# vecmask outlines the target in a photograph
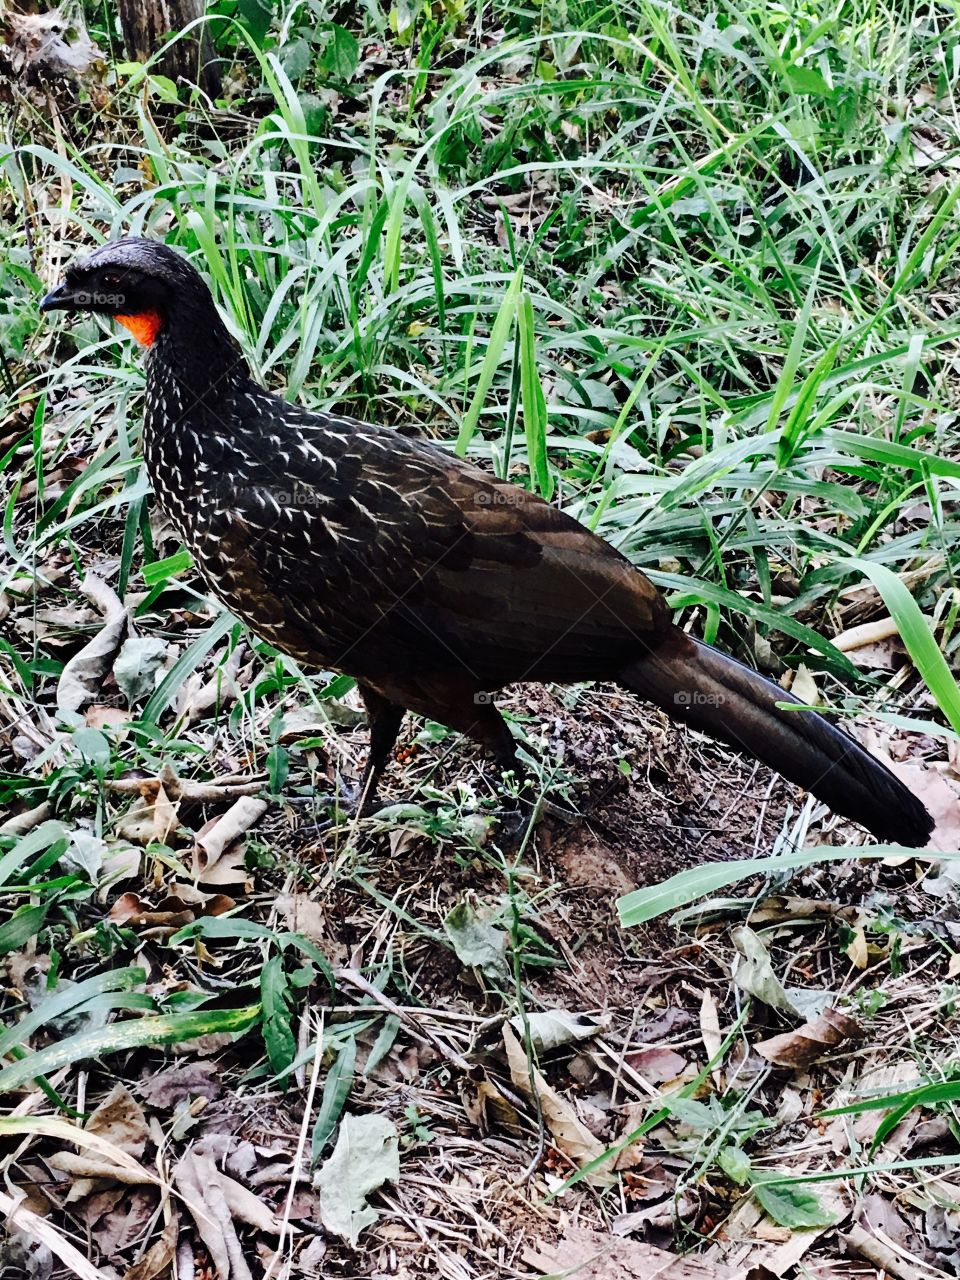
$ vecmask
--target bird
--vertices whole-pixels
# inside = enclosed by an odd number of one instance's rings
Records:
[[[517,743],[494,697],[509,684],[614,682],[685,724],[756,758],[885,842],[921,848],[931,836],[934,822],[919,797],[852,737],[747,665],[676,626],[663,594],[626,556],[559,507],[424,438],[286,401],[255,382],[200,273],[184,254],[160,241],[132,236],[107,242],[67,267],[62,282],[41,300],[40,311],[91,312],[117,320],[147,349],[142,449],[155,500],[176,527],[207,588],[258,635],[306,667],[353,677],[367,711],[370,747],[358,790],[369,806],[408,710],[470,737],[491,753],[500,769],[521,774]]]

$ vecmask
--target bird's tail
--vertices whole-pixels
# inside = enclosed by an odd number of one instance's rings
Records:
[[[816,713],[778,708],[777,703],[796,701],[775,684],[724,653],[675,629],[642,658],[627,665],[618,675],[619,682],[665,711],[671,716],[748,753],[822,800],[835,812],[861,824],[879,840],[917,848],[927,844],[935,824],[926,808],[900,780],[848,735]]]

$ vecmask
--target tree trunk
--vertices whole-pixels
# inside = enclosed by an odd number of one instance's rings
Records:
[[[127,54],[131,61],[145,62],[173,35],[204,14],[204,0],[118,0],[118,11]],[[204,28],[196,27],[185,37],[176,41],[166,52],[154,69],[177,83],[181,78],[197,85],[212,98],[218,97],[221,90],[220,74],[209,38]]]

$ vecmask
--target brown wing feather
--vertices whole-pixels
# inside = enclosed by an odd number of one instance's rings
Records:
[[[307,660],[365,677],[443,671],[461,672],[480,689],[525,679],[592,679],[610,675],[643,648],[643,639],[668,627],[669,613],[657,590],[620,553],[565,514],[536,497],[432,446],[380,428],[308,416],[305,448],[285,459],[283,471],[248,467],[224,469],[230,488],[215,505],[196,553],[222,597],[265,636]],[[269,453],[269,441],[257,438],[257,452]]]

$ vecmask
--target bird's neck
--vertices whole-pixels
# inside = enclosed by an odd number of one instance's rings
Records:
[[[209,299],[208,306],[187,314],[168,317],[147,351],[146,368],[147,375],[143,443],[148,471],[163,508],[184,533],[187,527],[182,506],[184,494],[209,483],[223,469],[234,440],[236,404],[250,384],[246,362]]]
[[[148,383],[175,384],[185,412],[215,410],[230,391],[249,377],[247,363],[226,328],[211,300],[208,296],[197,301],[185,300],[166,318],[149,349],[147,360]]]

